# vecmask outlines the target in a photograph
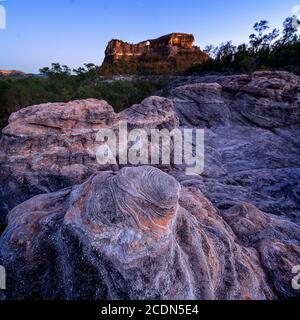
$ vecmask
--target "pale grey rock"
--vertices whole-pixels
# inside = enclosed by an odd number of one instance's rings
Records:
[[[222,86],[216,83],[198,83],[194,84],[181,86],[175,89],[171,92],[171,96],[174,103],[174,109],[180,120],[180,124],[183,126],[192,127],[198,126],[210,128],[215,125],[224,125],[228,122],[230,115],[229,109],[222,95]]]
[[[232,76],[223,78],[218,84],[204,83],[184,85],[173,90],[174,107],[182,126],[205,128],[205,166],[203,175],[199,177],[188,177],[181,171],[176,170],[172,173],[183,185],[199,187],[210,200],[220,209],[226,209],[235,204],[252,203],[262,210],[279,215],[286,215],[296,222],[300,222],[300,179],[300,146],[298,137],[300,133],[300,90],[300,78],[285,72],[259,72],[251,75]]]

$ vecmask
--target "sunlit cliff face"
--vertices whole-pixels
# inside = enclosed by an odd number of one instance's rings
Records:
[[[24,75],[24,73],[18,70],[0,70],[0,77],[7,77],[20,75]]]
[[[176,71],[184,71],[192,65],[196,63],[201,63],[207,60],[208,56],[198,48],[194,46],[195,42],[195,37],[191,34],[173,33],[156,39],[148,40],[136,44],[132,44],[115,39],[111,40],[108,45],[105,52],[105,59],[102,66],[109,70],[113,67],[120,68],[119,63],[125,62],[125,66],[122,67],[127,70],[118,70],[119,73],[135,73],[130,63],[142,66],[144,61],[139,58],[144,58],[150,60],[146,67],[146,72],[155,70],[157,74],[158,68],[165,71],[161,73]]]
[[[118,59],[122,57],[130,56],[140,56],[150,51],[162,51],[162,48],[175,47],[186,49],[193,49],[195,41],[193,34],[172,33],[153,40],[148,40],[141,42],[137,44],[130,44],[121,40],[114,39],[110,41],[105,51],[106,57],[111,57],[114,59]]]

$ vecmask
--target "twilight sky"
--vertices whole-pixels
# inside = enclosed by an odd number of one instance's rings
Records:
[[[264,19],[270,21],[271,27],[281,28],[283,20],[291,14],[293,6],[300,4],[300,0],[153,0],[0,0],[0,6],[5,6],[7,25],[5,30],[0,30],[0,69],[17,69],[37,73],[39,68],[50,65],[53,61],[73,67],[78,67],[85,63],[90,62],[101,64],[107,42],[114,37],[130,42],[136,42],[174,32],[194,33],[197,44],[202,48],[209,44],[219,44],[224,41],[231,40],[236,44],[247,41],[255,22]]]

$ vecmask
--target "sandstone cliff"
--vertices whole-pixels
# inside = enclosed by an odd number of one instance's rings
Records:
[[[15,77],[23,76],[27,75],[23,72],[18,70],[0,70],[0,78],[3,77],[3,78],[6,77]]]
[[[156,39],[143,41],[137,44],[131,44],[118,40],[111,40],[108,45],[105,52],[105,58],[101,70],[104,73],[130,74],[131,73],[154,74],[166,73],[183,72],[192,65],[196,63],[201,63],[207,60],[208,56],[198,48],[194,46],[195,41],[194,36],[190,34],[174,33]]]

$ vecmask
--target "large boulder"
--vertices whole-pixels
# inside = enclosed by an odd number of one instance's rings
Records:
[[[300,228],[294,224],[263,213],[252,206],[234,208],[223,215],[230,226],[219,216],[217,211],[198,189],[181,187],[174,178],[153,167],[124,168],[117,173],[103,172],[92,176],[84,184],[54,193],[36,196],[12,210],[8,216],[8,226],[1,240],[1,253],[8,277],[6,294],[8,299],[269,299],[297,297],[297,292],[290,287],[292,274],[273,274],[275,270],[287,270],[291,263],[295,263],[299,252]],[[278,250],[284,250],[285,259],[276,259],[274,255],[279,255]]]
[[[35,195],[43,193],[57,191],[61,189],[84,181],[94,172],[101,170],[118,170],[119,166],[109,165],[99,165],[96,160],[96,151],[100,144],[96,140],[99,129],[111,128],[118,131],[119,121],[128,121],[128,130],[134,127],[165,128],[171,129],[178,126],[178,120],[172,108],[172,101],[159,97],[151,97],[117,115],[107,102],[93,99],[74,101],[67,103],[51,103],[28,107],[12,114],[9,120],[9,125],[3,129],[0,144],[0,224],[4,223],[7,212],[15,206]]]

